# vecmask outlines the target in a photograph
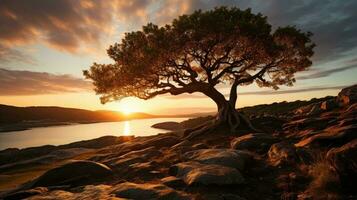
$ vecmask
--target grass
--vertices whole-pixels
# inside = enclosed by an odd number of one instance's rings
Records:
[[[320,154],[315,160],[313,164],[311,165],[309,170],[309,174],[312,179],[312,180],[307,190],[307,193],[313,197],[313,199],[338,199],[338,193],[340,185],[339,177],[336,173],[332,168],[329,162],[325,158],[324,154]]]

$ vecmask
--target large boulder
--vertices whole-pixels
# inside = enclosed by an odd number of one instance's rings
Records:
[[[103,164],[95,162],[81,160],[83,161],[74,161],[60,166],[52,169],[46,172],[38,178],[33,182],[32,187],[49,186],[74,185],[81,185],[99,181],[109,177],[112,175],[112,171],[110,168]]]
[[[213,164],[236,168],[240,170],[243,170],[246,162],[247,160],[250,156],[245,152],[237,150],[229,149],[201,149],[199,150],[191,151],[186,153],[184,156],[186,159],[196,161],[205,164]]]
[[[138,184],[129,182],[125,182],[117,185],[113,187],[112,192],[117,197],[131,199],[136,200],[140,200],[144,199],[149,200],[181,200],[190,199],[188,196],[180,192],[176,191],[169,187],[161,184],[151,184],[147,183],[143,184]]]
[[[262,133],[253,133],[242,136],[236,138],[231,141],[231,148],[234,149],[242,150],[244,149],[260,151],[264,151],[268,150],[271,145],[272,144],[278,141],[277,138],[274,137],[270,135]]]
[[[198,162],[192,161],[187,162],[179,163],[170,168],[170,172],[171,174],[183,179],[187,185],[221,185],[242,184],[244,181],[244,179],[240,172],[237,169],[220,165],[212,164],[202,164]]]
[[[357,185],[357,139],[355,139],[350,142],[342,146],[337,148],[333,148],[329,150],[326,156],[327,159],[331,165],[339,175],[342,183],[343,183],[345,187],[349,187],[353,188],[353,186]]]
[[[346,105],[350,105],[357,102],[357,84],[343,89],[339,93],[337,97],[337,99],[340,104],[341,105],[345,106]]]
[[[276,143],[271,146],[268,152],[269,160],[272,165],[277,166],[283,165],[286,164],[293,164],[296,160],[297,156],[296,155],[295,146],[286,142],[279,142],[281,143]]]

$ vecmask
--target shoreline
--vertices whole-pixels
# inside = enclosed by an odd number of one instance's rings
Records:
[[[108,122],[120,122],[134,120],[148,119],[165,118],[188,118],[191,116],[154,116],[156,117],[142,118],[132,118],[120,120],[113,120],[93,121],[74,121],[70,122],[66,121],[39,121],[23,122],[7,124],[0,124],[0,134],[3,133],[21,131],[29,130],[35,128],[41,128],[59,126],[65,126],[83,124],[105,123]]]

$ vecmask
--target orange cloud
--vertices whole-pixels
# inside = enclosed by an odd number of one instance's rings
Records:
[[[48,73],[27,71],[11,70],[0,68],[0,96],[21,95],[34,95],[45,94],[66,93],[84,91],[91,91],[91,83],[82,79],[74,77],[70,75],[59,75]]]

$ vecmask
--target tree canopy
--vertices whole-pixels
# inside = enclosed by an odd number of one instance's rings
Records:
[[[171,23],[161,27],[151,23],[143,26],[142,30],[126,33],[121,42],[110,46],[106,53],[115,61],[111,64],[102,64],[94,63],[89,70],[84,71],[85,77],[92,80],[97,94],[100,94],[102,103],[120,99],[126,97],[133,96],[143,99],[149,99],[162,94],[178,95],[184,93],[200,92],[210,97],[217,103],[217,91],[214,87],[218,84],[225,84],[231,86],[231,97],[235,103],[237,86],[250,84],[254,82],[261,87],[270,87],[276,89],[281,85],[291,86],[295,82],[294,73],[308,69],[312,63],[310,59],[313,54],[314,44],[310,40],[311,33],[302,31],[292,26],[280,27],[273,30],[266,17],[261,14],[253,14],[250,9],[244,10],[237,8],[220,7],[207,11],[198,10],[189,15],[181,15]]]

